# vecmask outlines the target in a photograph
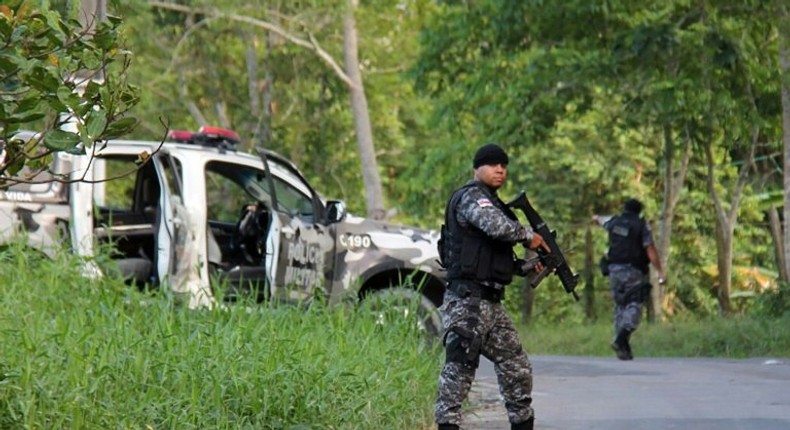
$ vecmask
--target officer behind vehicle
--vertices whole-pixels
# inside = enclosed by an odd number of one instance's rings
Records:
[[[518,270],[513,248],[519,242],[532,249],[542,246],[549,253],[549,248],[540,235],[519,223],[516,216],[497,196],[496,191],[506,181],[508,157],[504,150],[492,143],[480,147],[473,159],[474,179],[454,191],[445,209],[445,236],[439,253],[447,270],[448,284],[440,311],[445,331],[443,342],[446,350],[445,364],[439,378],[439,386],[435,409],[435,420],[440,430],[458,429],[462,419],[461,407],[469,392],[482,354],[494,364],[512,429],[531,430],[534,424],[534,412],[531,406],[532,374],[530,362],[520,342],[518,334],[501,303],[505,287]]]
[[[601,268],[609,278],[610,288],[615,303],[614,320],[615,337],[611,346],[620,360],[632,360],[633,355],[630,343],[630,336],[637,328],[640,322],[643,304],[649,296],[651,286],[649,280],[649,264],[652,263],[658,274],[658,282],[664,284],[664,273],[654,244],[650,225],[640,215],[644,205],[636,199],[628,199],[624,204],[622,214],[612,217],[593,215],[593,220],[604,227],[609,233],[609,248],[606,259]]]

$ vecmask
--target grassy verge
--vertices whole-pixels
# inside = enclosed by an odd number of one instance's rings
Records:
[[[643,323],[632,338],[632,344],[637,356],[673,357],[717,357],[736,358],[759,357],[790,357],[790,313],[781,318],[753,317],[716,318],[700,320],[676,321],[657,324]],[[526,348],[530,354],[612,356],[609,345],[613,336],[611,323],[601,322],[591,324],[551,325],[537,323],[521,329]]]
[[[442,353],[435,346],[422,343],[411,323],[380,325],[379,316],[362,308],[327,307],[317,303],[309,308],[234,305],[223,310],[191,311],[176,305],[166,294],[144,295],[110,278],[89,281],[79,275],[80,263],[66,255],[51,260],[12,250],[0,251],[0,270],[5,278],[0,287],[0,429],[97,428],[148,429],[339,429],[426,428],[432,421],[432,408]],[[790,315],[780,319],[738,318],[642,325],[632,340],[637,356],[790,357]],[[550,325],[539,321],[521,330],[529,354],[610,356],[610,323]]]
[[[78,263],[65,255],[53,261],[9,251],[0,255],[0,269],[5,279],[0,288],[0,429],[96,428],[159,429],[345,429],[418,428],[429,422],[441,356],[438,350],[421,342],[410,324],[381,326],[369,311],[315,305],[306,310],[293,307],[237,306],[215,311],[191,311],[174,305],[166,295],[147,296],[109,279],[88,281],[79,276]]]

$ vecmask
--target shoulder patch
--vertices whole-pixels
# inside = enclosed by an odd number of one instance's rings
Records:
[[[492,202],[487,198],[481,198],[477,200],[477,202],[478,206],[482,208],[493,206]]]

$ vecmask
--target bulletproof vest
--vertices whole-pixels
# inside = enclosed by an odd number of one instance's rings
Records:
[[[485,185],[475,182],[471,182],[463,186],[454,192],[447,205],[445,213],[445,246],[448,248],[444,254],[450,257],[442,261],[447,268],[447,280],[454,280],[462,279],[480,282],[495,282],[505,285],[511,283],[515,268],[513,253],[513,243],[495,240],[486,235],[483,231],[471,225],[463,228],[456,220],[456,207],[464,194],[469,188],[477,186],[488,196],[490,201],[512,219],[517,220],[515,214],[498,198],[492,195]]]
[[[630,264],[644,272],[649,271],[649,259],[642,243],[642,233],[645,226],[645,221],[636,214],[627,212],[613,218],[610,222],[612,225],[609,231],[609,245],[608,258],[610,264]]]

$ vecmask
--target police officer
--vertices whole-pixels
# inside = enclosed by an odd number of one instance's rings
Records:
[[[649,264],[652,263],[658,274],[658,282],[663,285],[665,277],[654,243],[650,226],[640,215],[643,208],[642,203],[635,199],[628,199],[623,206],[623,211],[620,215],[609,217],[594,215],[593,220],[604,227],[609,233],[609,249],[607,254],[610,289],[615,303],[614,320],[615,336],[611,346],[620,360],[633,360],[633,355],[630,343],[630,336],[638,327],[642,312],[642,305],[649,296],[651,286],[649,280]]]
[[[445,214],[445,236],[441,252],[442,260],[446,267],[448,283],[441,312],[444,327],[445,363],[440,375],[438,392],[435,408],[435,420],[440,430],[458,429],[462,418],[461,407],[472,385],[481,354],[493,362],[512,429],[531,430],[534,424],[534,412],[531,406],[532,376],[531,365],[514,326],[501,303],[505,286],[511,282],[517,266],[513,248],[519,242],[533,250],[541,246],[549,252],[549,248],[540,235],[519,223],[515,215],[497,196],[497,189],[506,181],[508,157],[504,150],[495,144],[488,144],[479,148],[473,159],[474,174],[473,179],[455,191],[447,203]]]

